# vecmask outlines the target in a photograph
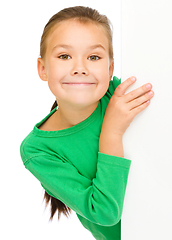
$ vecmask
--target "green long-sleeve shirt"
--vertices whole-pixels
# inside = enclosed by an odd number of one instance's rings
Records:
[[[43,120],[37,124],[28,136],[23,141],[20,149],[21,157],[26,168],[38,179],[45,190],[52,196],[58,199],[75,211],[83,226],[89,230],[97,240],[121,240],[120,220],[122,213],[124,198],[129,170],[131,161],[124,158],[108,155],[99,152],[99,138],[105,111],[109,101],[115,89],[120,82],[118,78],[114,77],[110,82],[108,91],[100,101],[95,111],[84,121],[70,128],[57,131],[42,131],[38,127],[49,118],[58,109],[56,108],[50,113]]]

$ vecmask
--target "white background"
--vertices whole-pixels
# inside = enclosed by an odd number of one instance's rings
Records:
[[[84,229],[74,214],[68,220],[64,217],[58,223],[57,218],[51,223],[48,222],[49,218],[49,208],[44,212],[43,194],[44,192],[40,184],[24,167],[20,157],[19,148],[22,141],[32,129],[34,125],[48,114],[55,99],[49,90],[47,84],[39,79],[37,72],[37,59],[39,56],[39,46],[40,40],[44,26],[53,15],[63,8],[72,6],[81,5],[92,7],[98,10],[109,17],[114,27],[114,40],[115,68],[114,75],[121,78],[121,51],[120,47],[121,41],[121,1],[118,0],[114,1],[108,0],[99,2],[90,0],[85,1],[81,0],[70,0],[56,1],[51,0],[9,1],[8,0],[0,2],[0,27],[1,31],[0,44],[0,58],[1,80],[0,94],[1,114],[0,122],[1,130],[0,134],[1,144],[1,165],[0,172],[1,192],[0,213],[1,225],[0,238],[4,240],[15,239],[33,240],[58,239],[68,239],[89,240],[93,239],[90,233]]]
[[[135,0],[122,0],[122,42],[120,37],[121,31],[121,1],[86,1],[64,0],[60,3],[52,0],[46,1],[34,0],[26,1],[3,1],[0,5],[0,26],[1,30],[0,45],[1,86],[0,91],[1,117],[0,121],[1,125],[1,166],[0,170],[1,192],[0,213],[1,225],[0,238],[6,240],[20,238],[27,240],[33,239],[73,239],[93,239],[88,231],[84,229],[73,213],[69,220],[62,218],[60,222],[55,219],[52,223],[48,223],[49,209],[44,212],[43,191],[39,183],[24,167],[20,158],[19,149],[20,143],[32,129],[36,122],[40,121],[49,111],[54,100],[54,96],[50,92],[46,83],[41,81],[37,75],[36,62],[39,52],[39,43],[44,26],[52,15],[65,7],[80,5],[89,6],[97,9],[102,13],[107,15],[113,23],[114,29],[115,75],[121,78],[121,41],[122,43],[122,81],[134,74],[139,80],[134,84],[135,88],[147,82],[152,82],[155,95],[150,106],[134,120],[124,136],[125,157],[132,160],[122,219],[122,240],[172,240],[171,224],[172,206],[172,189],[171,136],[172,131],[171,122],[172,118],[171,111],[172,96],[171,92],[172,82],[172,37],[171,32],[172,14],[172,5],[171,0],[158,1],[152,0],[139,1]]]
[[[171,227],[172,221],[172,157],[171,153],[172,117],[172,54],[172,0],[146,0],[142,1],[134,0],[122,0],[122,80],[131,75],[137,76],[138,80],[134,85],[134,88],[148,82],[152,83],[155,94],[150,106],[139,115],[136,118],[132,123],[124,136],[124,142],[125,156],[132,160],[122,220],[122,240],[160,240],[164,239],[168,240],[172,240],[172,231]]]

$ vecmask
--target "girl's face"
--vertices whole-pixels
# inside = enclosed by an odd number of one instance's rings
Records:
[[[38,72],[41,79],[47,81],[50,89],[57,99],[59,106],[63,103],[72,105],[76,107],[96,106],[107,90],[113,73],[113,63],[109,58],[109,43],[103,27],[92,23],[88,23],[84,24],[79,22],[76,20],[69,20],[58,24],[54,31],[48,36],[47,43],[46,55],[44,59],[38,59]]]

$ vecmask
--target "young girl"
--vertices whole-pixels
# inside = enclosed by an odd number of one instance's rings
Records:
[[[127,88],[135,82],[136,78],[132,77],[120,84],[120,80],[116,76],[112,78],[114,66],[111,28],[107,17],[90,8],[82,7],[73,7],[61,11],[52,17],[46,25],[41,39],[40,54],[38,61],[38,72],[41,79],[48,82],[49,87],[56,98],[52,111],[42,120],[34,128],[21,144],[21,157],[26,168],[38,179],[45,190],[45,197],[46,203],[51,202],[51,220],[58,209],[58,214],[64,213],[67,217],[71,210],[75,211],[80,221],[93,235],[97,240],[117,240],[121,239],[120,223],[128,175],[131,161],[124,158],[122,136],[136,115],[148,106],[153,95],[152,84],[147,84],[125,95]]]

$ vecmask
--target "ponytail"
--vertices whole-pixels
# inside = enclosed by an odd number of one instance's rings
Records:
[[[46,208],[49,202],[50,204],[50,221],[52,221],[55,214],[58,209],[58,221],[60,218],[62,212],[67,218],[70,215],[71,211],[72,210],[59,200],[51,196],[45,191],[44,195],[44,199],[46,204]],[[55,101],[51,109],[51,111],[56,107],[58,106],[57,101]]]

